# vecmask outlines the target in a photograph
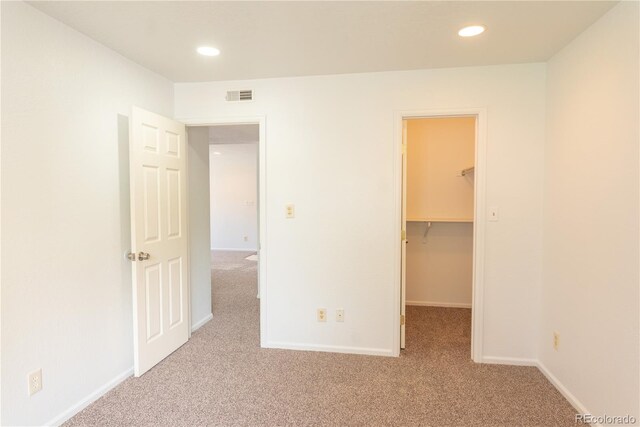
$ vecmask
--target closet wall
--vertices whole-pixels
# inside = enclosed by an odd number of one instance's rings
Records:
[[[443,118],[413,119],[407,122],[407,304],[458,307],[471,307],[472,281],[474,189],[474,174],[472,170],[461,173],[475,165],[475,117]]]

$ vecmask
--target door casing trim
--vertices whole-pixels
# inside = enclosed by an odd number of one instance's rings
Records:
[[[470,116],[476,117],[476,124],[474,210],[472,295],[471,359],[475,362],[482,363],[483,357],[484,282],[486,206],[486,167],[487,137],[487,110],[483,107],[477,108],[458,108],[411,110],[398,110],[394,112],[394,152],[393,161],[395,200],[394,230],[398,231],[395,236],[400,236],[402,228],[402,122],[407,119]],[[394,297],[392,301],[394,313],[393,322],[394,356],[400,356],[401,275],[402,262],[401,255],[401,239],[397,238],[394,248],[395,257],[394,281]]]
[[[258,295],[260,299],[260,343],[261,347],[266,347],[267,341],[267,262],[267,232],[266,209],[267,194],[266,177],[266,116],[262,115],[254,116],[213,117],[195,118],[176,118],[188,127],[217,126],[224,125],[259,124],[258,159],[258,225],[259,229],[258,236],[259,265],[258,272],[258,280],[259,286]],[[189,167],[187,158],[187,168]]]

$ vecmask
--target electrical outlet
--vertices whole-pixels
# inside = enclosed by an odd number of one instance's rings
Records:
[[[320,322],[326,322],[327,318],[327,310],[324,308],[321,308],[317,309],[317,321]]]
[[[553,347],[555,351],[557,351],[559,350],[560,340],[560,335],[558,332],[554,332],[553,335]]]
[[[336,321],[339,322],[344,322],[344,309],[337,309],[336,312]]]
[[[40,368],[39,370],[32,372],[28,374],[28,387],[29,397],[36,393],[42,390],[42,371]]]

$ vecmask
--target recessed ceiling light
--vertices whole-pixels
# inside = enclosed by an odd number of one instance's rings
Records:
[[[213,154],[216,155],[221,155],[222,153],[218,151],[214,151]]]
[[[484,32],[485,31],[485,27],[481,25],[475,25],[471,26],[468,26],[463,28],[459,30],[458,34],[462,37],[471,37],[476,36]]]
[[[202,55],[207,56],[217,56],[220,54],[220,50],[214,47],[204,46],[197,48],[197,52]]]

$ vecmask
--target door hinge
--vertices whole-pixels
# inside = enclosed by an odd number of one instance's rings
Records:
[[[405,315],[401,315],[400,318],[401,327],[403,325],[405,325]]]
[[[401,233],[401,239],[402,241],[406,240],[406,230],[402,230]]]
[[[407,146],[406,144],[402,144],[402,154],[405,154],[406,156],[407,150]]]

